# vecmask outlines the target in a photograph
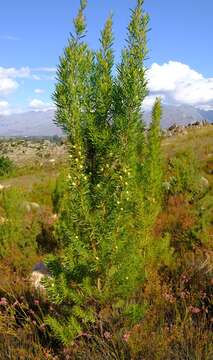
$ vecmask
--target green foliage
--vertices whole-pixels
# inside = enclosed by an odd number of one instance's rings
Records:
[[[8,157],[4,156],[0,156],[0,176],[4,176],[9,174],[13,171],[14,167],[14,164],[13,163]]]
[[[66,344],[72,341],[80,331],[97,316],[97,309],[100,304],[113,304],[131,299],[140,284],[148,275],[145,269],[150,260],[150,256],[159,258],[160,250],[155,254],[151,245],[152,241],[151,230],[157,211],[153,209],[159,207],[161,174],[159,126],[161,114],[160,100],[157,100],[153,112],[153,119],[147,144],[145,140],[144,126],[141,120],[141,105],[147,93],[146,69],[144,64],[147,54],[146,39],[148,23],[148,17],[142,10],[143,1],[138,1],[136,7],[132,12],[126,45],[122,53],[121,62],[117,67],[117,74],[113,72],[114,61],[113,50],[112,17],[108,18],[101,34],[100,49],[93,53],[83,39],[86,31],[84,15],[85,2],[81,2],[80,10],[75,21],[75,35],[72,35],[61,59],[58,69],[58,81],[53,98],[57,107],[56,121],[67,133],[69,140],[69,172],[64,183],[66,190],[61,192],[59,185],[54,194],[56,208],[59,212],[59,220],[56,226],[56,231],[62,249],[59,257],[49,256],[46,261],[52,273],[52,279],[46,282],[47,292],[53,302],[69,307],[63,312],[64,322],[48,318],[48,322],[59,339]],[[151,185],[144,197],[146,188],[143,176],[148,176]],[[152,195],[155,201],[151,211],[146,211]],[[87,307],[94,316],[87,318],[85,311]],[[82,315],[79,317],[75,310],[75,306]],[[145,160],[144,170],[142,164]],[[141,158],[146,154],[145,159]]]
[[[38,231],[38,224],[35,220],[26,217],[25,201],[25,197],[19,190],[11,188],[4,191],[0,193],[0,208],[1,212],[0,221],[0,258],[8,256],[14,252],[12,251],[20,251],[25,258],[25,261],[30,254],[35,251],[36,245],[35,239]]]
[[[199,193],[200,189],[200,178],[201,178],[200,174],[199,163],[194,154],[191,150],[190,150],[180,153],[171,159],[169,163],[170,169],[170,187],[169,189],[172,194],[181,193],[187,193],[193,197],[195,195]]]
[[[78,336],[81,330],[81,327],[79,323],[76,319],[76,318],[72,316],[68,319],[66,323],[61,323],[53,318],[53,317],[48,316],[46,319],[46,324],[50,326],[52,330],[53,330],[56,337],[58,339],[65,345],[69,344],[72,345],[73,339]],[[66,332],[65,330],[66,327]]]
[[[130,324],[133,325],[139,323],[144,317],[148,307],[146,303],[144,304],[140,304],[134,303],[136,304],[129,304],[124,312],[124,316],[127,316],[130,321]]]
[[[58,213],[63,206],[62,203],[64,199],[64,196],[66,192],[67,187],[66,176],[67,178],[67,173],[64,171],[62,171],[59,176],[58,176],[56,181],[55,186],[52,193],[52,199],[53,209],[55,213]]]
[[[144,195],[145,199],[145,206],[146,212],[150,213],[155,219],[159,212],[162,199],[162,195],[163,189],[162,190],[163,170],[163,162],[161,150],[161,137],[160,122],[162,114],[161,102],[160,98],[157,98],[154,104],[152,112],[152,120],[150,126],[147,137],[147,149],[145,159],[143,166]]]

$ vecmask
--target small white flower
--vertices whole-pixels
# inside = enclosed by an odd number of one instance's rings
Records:
[[[71,184],[74,186],[76,186],[76,183],[74,182]]]
[[[102,186],[99,184],[97,184],[97,188],[100,188]]]
[[[123,211],[125,209],[122,208],[119,210]]]
[[[120,203],[119,199],[117,202],[118,206]]]
[[[95,259],[98,260],[99,260],[99,257],[96,256]]]
[[[126,279],[127,280],[130,278],[127,276]]]

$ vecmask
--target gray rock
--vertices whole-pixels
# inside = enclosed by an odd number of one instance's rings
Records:
[[[39,272],[44,275],[49,275],[49,271],[47,267],[44,262],[41,261],[41,262],[36,263],[33,267],[32,271],[36,271]]]
[[[200,182],[201,186],[205,188],[208,188],[209,186],[209,182],[207,178],[203,177],[201,177]]]

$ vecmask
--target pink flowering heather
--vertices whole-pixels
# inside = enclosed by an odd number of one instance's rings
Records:
[[[6,298],[4,297],[2,297],[0,301],[0,305],[5,306],[7,306],[8,303]]]
[[[106,331],[105,330],[104,334],[103,334],[106,339],[111,339],[111,337],[112,337],[110,332]]]
[[[17,299],[13,304],[12,306],[15,307],[21,304],[19,302]]]
[[[197,307],[189,306],[189,310],[192,312],[190,313],[197,314],[201,312],[201,309]]]
[[[128,340],[131,334],[132,333],[128,332],[124,334],[123,337],[124,341],[128,342]]]

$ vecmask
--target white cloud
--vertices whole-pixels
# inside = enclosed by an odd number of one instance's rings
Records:
[[[0,66],[0,95],[5,96],[15,91],[19,86],[18,80],[16,79],[30,79],[38,81],[41,80],[49,80],[50,76],[47,74],[55,73],[56,69],[52,67],[31,68],[28,66],[19,68],[11,67],[8,68]],[[50,79],[54,78],[52,75]]]
[[[55,79],[54,75],[48,75],[54,73],[55,73],[56,69],[52,67],[31,68],[28,66],[25,67],[18,68],[10,67],[11,68],[0,67],[0,83],[4,83],[5,84],[1,87],[6,86],[5,83],[10,83],[9,88],[9,89],[11,88],[12,89],[8,92],[6,90],[6,94],[16,89],[18,86],[17,87],[17,83],[13,82],[13,87],[12,84],[12,79],[30,79],[38,81],[43,80],[53,80]],[[2,95],[3,94],[3,90],[1,90]]]
[[[31,102],[30,100],[29,107],[32,109],[36,111],[42,110],[44,111],[49,110],[54,108],[53,104],[49,103],[46,103],[41,100],[37,99],[33,99]]]
[[[2,40],[17,41],[19,40],[19,38],[15,36],[7,35],[1,35],[0,38]]]
[[[1,78],[0,76],[0,95],[7,95],[16,90],[18,87],[19,86],[17,82],[12,79],[8,78]]]
[[[9,68],[0,67],[0,95],[4,95],[4,96],[9,94],[16,90],[19,86],[18,82],[14,79],[21,78],[28,78],[30,75],[30,68],[28,67],[23,67],[18,69],[14,68],[13,67]]]
[[[9,107],[9,103],[6,101],[0,101],[0,115],[6,115],[8,112]]]
[[[37,81],[41,80],[41,77],[37,75],[34,75],[33,73],[32,78],[32,79]]]
[[[44,89],[38,88],[33,91],[37,94],[42,94],[46,91]]]
[[[9,103],[8,102],[4,100],[0,100],[0,115],[9,115],[14,113],[18,114],[16,113],[22,113],[23,111],[23,109],[16,107],[11,107]]]
[[[162,65],[155,63],[151,66],[147,73],[148,78],[149,82],[149,89],[152,96],[156,93],[159,93],[163,95],[166,102],[178,104],[186,104],[202,108],[213,108],[213,78],[205,78],[203,75],[192,69],[187,65],[182,63],[173,61],[169,61],[169,62]]]
[[[165,99],[165,95],[163,94],[157,94],[153,95],[148,95],[144,100],[142,106],[142,110],[150,110],[152,108],[157,97],[160,97],[162,100],[163,102]]]
[[[54,73],[56,72],[56,68],[54,67],[40,67],[32,69],[37,72],[43,72]]]
[[[29,67],[22,67],[18,69],[13,67],[9,68],[0,67],[0,79],[3,78],[29,78],[31,74],[31,71]]]

